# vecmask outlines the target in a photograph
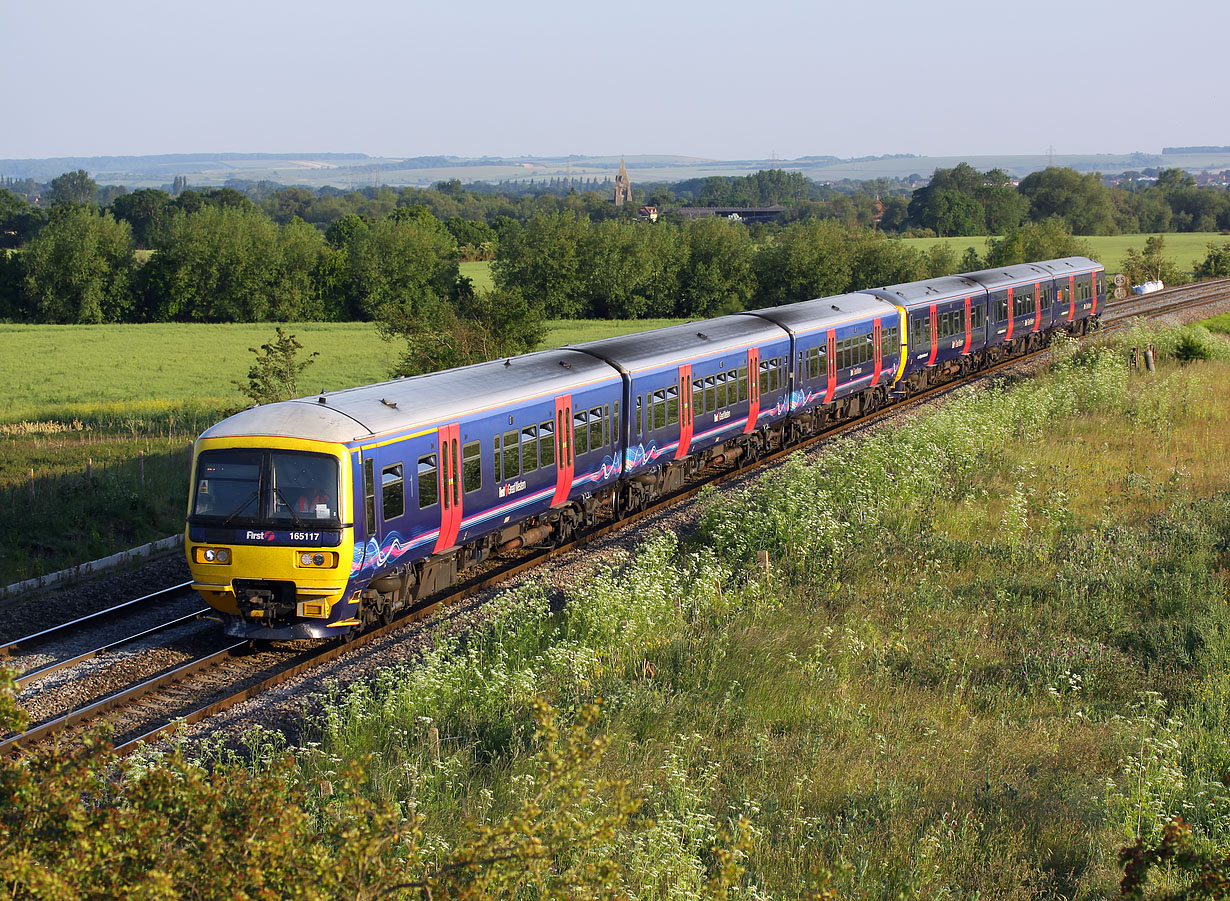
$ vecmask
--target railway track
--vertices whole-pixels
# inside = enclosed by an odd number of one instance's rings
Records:
[[[304,642],[255,651],[245,642],[233,643],[143,678],[129,686],[45,720],[23,734],[0,740],[0,753],[12,753],[32,747],[70,729],[108,716],[117,749],[124,754],[182,724],[199,722],[444,609],[457,609],[463,601],[557,557],[691,498],[705,486],[744,476],[761,466],[856,428],[862,428],[950,391],[964,382],[947,382],[868,415],[836,424],[820,435],[776,451],[744,465],[731,465],[715,474],[711,471],[649,508],[604,525],[561,547],[523,551],[514,559],[499,562],[452,589],[405,612],[386,625],[365,632],[347,642],[304,648]],[[1112,329],[1140,316],[1159,316],[1230,299],[1230,278],[1106,303],[1102,321]],[[22,674],[18,681],[24,686],[105,653],[119,644],[129,644],[208,613],[204,611],[167,623],[57,665]],[[62,629],[79,628],[106,615],[147,599],[143,598],[0,647],[0,653],[6,653]],[[1042,354],[1044,350],[1007,360],[976,374],[973,378],[992,376]]]

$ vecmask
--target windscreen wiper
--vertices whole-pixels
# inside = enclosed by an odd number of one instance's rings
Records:
[[[298,517],[293,507],[279,488],[274,487],[274,491],[276,495],[282,502],[290,514],[295,525],[302,529],[308,529],[307,524]]]
[[[259,489],[252,492],[242,503],[239,507],[226,518],[222,524],[224,527],[230,524],[240,513],[244,511],[251,502],[258,497]]]

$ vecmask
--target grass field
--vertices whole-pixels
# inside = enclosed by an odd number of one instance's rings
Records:
[[[1168,233],[1161,236],[1165,239],[1165,252],[1182,270],[1191,271],[1197,263],[1204,260],[1209,242],[1230,243],[1230,236],[1216,233]],[[1117,272],[1129,248],[1143,252],[1148,235],[1086,236],[1078,238],[1088,244],[1093,258],[1104,264],[1111,273]],[[963,237],[959,238],[903,238],[906,244],[924,251],[939,243],[945,243],[951,246],[959,259],[966,249],[972,247],[981,255],[986,253],[986,237]]]

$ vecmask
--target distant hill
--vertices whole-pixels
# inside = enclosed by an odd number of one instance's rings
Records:
[[[295,153],[216,153],[0,160],[0,177],[46,181],[70,170],[85,169],[101,185],[124,185],[130,188],[169,186],[176,176],[184,176],[192,187],[221,186],[235,182],[267,181],[285,185],[355,189],[380,185],[427,185],[450,179],[493,182],[573,178],[587,180],[614,178],[621,156],[465,157],[442,155],[393,158],[356,153],[299,152]],[[1108,174],[1176,166],[1192,172],[1230,170],[1230,147],[1165,147],[1161,154],[1031,155],[959,155],[934,157],[900,154],[844,159],[828,155],[812,155],[791,159],[719,160],[677,155],[635,155],[625,158],[633,183],[671,182],[703,177],[744,175],[767,168],[797,171],[819,182],[884,178],[929,177],[934,170],[966,162],[982,171],[998,167],[1018,178],[1052,165]]]

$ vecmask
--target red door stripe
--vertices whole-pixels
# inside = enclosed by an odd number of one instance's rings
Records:
[[[962,354],[969,354],[972,343],[972,296],[966,296],[964,303],[964,311],[965,333],[966,338]]]
[[[679,366],[678,379],[679,384],[680,426],[680,437],[675,457],[676,461],[688,455],[694,430],[692,399],[691,364],[684,364]]]
[[[836,366],[835,329],[828,329],[826,337],[826,360],[827,382],[824,403],[831,403],[836,387]]]
[[[876,318],[873,322],[873,352],[874,366],[871,384],[873,387],[879,384],[882,368],[882,329],[881,318]]]
[[[758,420],[760,405],[759,374],[759,348],[753,347],[748,349],[747,365],[748,371],[748,399],[749,407],[747,421],[743,433],[749,433],[755,428]]]
[[[1015,313],[1013,301],[1013,290],[1010,286],[1007,290],[1008,326],[1004,341],[1008,341],[1012,339],[1015,321]]]
[[[1039,331],[1042,323],[1042,299],[1040,287],[1040,282],[1035,282],[1035,319],[1033,331]]]
[[[1069,285],[1068,289],[1069,293],[1069,321],[1074,320],[1076,315],[1075,304],[1075,276],[1069,275]]]
[[[929,313],[930,331],[930,355],[926,365],[930,366],[934,364],[938,351],[937,304],[931,304]]]
[[[570,394],[555,397],[556,423],[556,461],[557,483],[552,502],[553,507],[565,503],[569,497],[573,480],[575,463],[573,456],[572,425],[572,398]]]
[[[460,484],[459,461],[459,423],[453,423],[441,428],[438,433],[438,470],[441,525],[438,539],[433,552],[437,553],[455,546],[462,517],[462,493]]]

